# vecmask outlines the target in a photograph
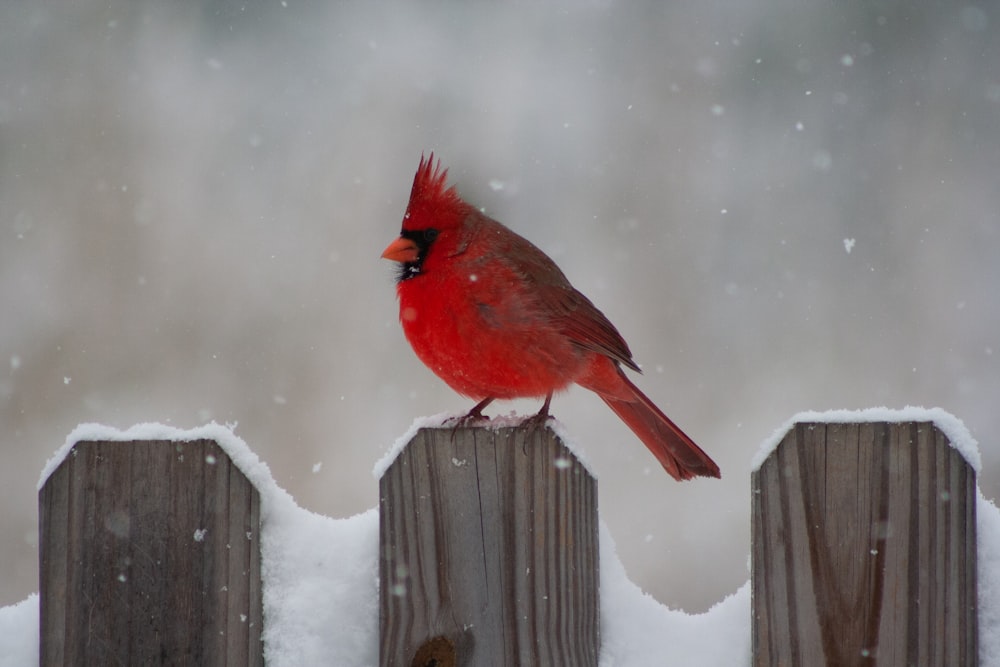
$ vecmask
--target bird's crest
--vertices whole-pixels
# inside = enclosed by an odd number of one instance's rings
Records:
[[[442,168],[440,159],[435,162],[433,152],[426,158],[422,155],[418,169],[415,175],[407,212],[410,217],[419,212],[443,212],[443,208],[461,203],[460,199],[454,186],[447,187],[447,169]]]

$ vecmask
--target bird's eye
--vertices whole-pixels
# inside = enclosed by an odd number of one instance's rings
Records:
[[[424,231],[424,240],[428,243],[433,242],[437,237],[439,233],[438,229],[431,228]]]

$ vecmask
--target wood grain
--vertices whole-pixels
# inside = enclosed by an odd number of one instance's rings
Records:
[[[483,428],[421,429],[380,480],[380,664],[384,666],[415,665],[422,667],[450,664],[466,666],[597,665],[599,646],[598,609],[598,534],[596,482],[550,430],[525,427],[494,430]]]
[[[977,664],[975,474],[933,423],[875,423],[843,424],[797,423],[752,478],[752,535],[753,649],[754,665],[871,665],[968,666]]]
[[[41,665],[263,665],[258,493],[214,441],[79,442],[48,480],[39,494]]]

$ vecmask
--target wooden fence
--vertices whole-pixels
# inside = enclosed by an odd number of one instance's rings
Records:
[[[259,524],[259,495],[214,441],[79,442],[49,478],[39,494],[40,548],[40,664],[44,666],[117,665],[263,665]]]
[[[935,426],[929,423],[797,424],[752,478],[752,609],[753,665],[975,665],[977,661],[975,475]],[[597,665],[599,646],[597,483],[548,429],[463,429],[420,431],[380,480],[380,663],[386,666],[443,667],[459,665]],[[41,665],[263,665],[259,498],[253,487],[213,441],[78,442],[40,491]]]
[[[974,472],[933,423],[879,423],[845,424],[798,423],[752,478],[752,605],[754,665],[856,665],[973,666],[977,664],[976,485]]]
[[[454,433],[449,429],[422,429],[386,472],[380,481],[380,664],[384,666],[505,665],[597,666],[599,647],[598,622],[598,534],[596,482],[549,429],[462,429]]]

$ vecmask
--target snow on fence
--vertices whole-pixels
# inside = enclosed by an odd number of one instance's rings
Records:
[[[753,474],[752,664],[975,665],[977,660],[975,475],[934,423],[848,424],[801,423],[793,426]],[[604,656],[599,626],[596,483],[550,430],[515,428],[420,429],[381,475],[378,561],[380,665],[593,665],[634,663]],[[290,657],[314,629],[270,641],[261,613],[260,501],[254,486],[267,476],[256,467],[249,481],[212,439],[184,441],[136,438],[126,443],[95,440],[72,443],[40,489],[41,664],[176,664],[261,665],[269,642],[269,661],[295,663]],[[277,563],[272,573],[289,589],[298,571],[281,572]],[[622,604],[621,585],[607,588],[611,606]],[[618,628],[613,648],[619,656],[630,653]],[[701,659],[717,648],[697,641]],[[658,664],[658,657],[646,654],[640,664]],[[652,619],[630,616],[637,627]],[[371,664],[364,655],[352,664]]]

